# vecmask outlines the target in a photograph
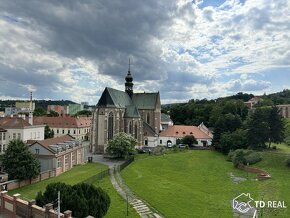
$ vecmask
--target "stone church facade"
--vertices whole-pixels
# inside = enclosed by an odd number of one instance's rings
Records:
[[[113,138],[114,135],[120,132],[124,132],[133,136],[138,141],[137,147],[141,147],[144,146],[144,139],[150,136],[154,136],[158,135],[161,127],[161,105],[159,92],[153,93],[133,93],[133,78],[129,68],[128,73],[125,79],[125,91],[122,91],[106,87],[101,96],[98,102],[96,109],[93,114],[91,137],[91,146],[90,150],[94,153],[105,153],[109,140]]]

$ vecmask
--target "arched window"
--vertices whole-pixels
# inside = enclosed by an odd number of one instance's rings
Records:
[[[133,122],[131,120],[129,123],[129,134],[133,135]]]
[[[108,140],[112,139],[113,137],[114,120],[114,117],[112,112],[109,113],[108,124]]]
[[[138,138],[138,133],[137,124],[136,122],[134,129],[134,136],[137,140]]]
[[[147,113],[146,117],[146,121],[149,125],[150,123],[150,115],[151,114]]]

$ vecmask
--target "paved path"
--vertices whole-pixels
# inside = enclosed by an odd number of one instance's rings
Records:
[[[155,212],[142,200],[135,196],[135,194],[130,190],[121,177],[119,172],[113,168],[111,168],[110,171],[110,176],[111,182],[119,194],[127,201],[127,200],[142,218],[162,218],[162,216]]]

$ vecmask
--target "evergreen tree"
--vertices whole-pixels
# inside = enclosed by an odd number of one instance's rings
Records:
[[[7,149],[3,157],[2,165],[5,170],[8,174],[9,175],[9,179],[30,179],[39,174],[40,172],[40,164],[38,160],[29,150],[28,146],[22,141],[18,139],[17,140],[13,140],[9,142]]]
[[[51,130],[47,124],[45,127],[44,137],[45,139],[49,138],[53,138],[54,136],[54,131],[52,129]]]
[[[269,149],[270,147],[272,142],[276,143],[280,143],[283,141],[284,137],[284,126],[283,122],[282,117],[279,112],[280,112],[278,107],[274,106],[271,110],[269,116],[268,123],[269,121]]]

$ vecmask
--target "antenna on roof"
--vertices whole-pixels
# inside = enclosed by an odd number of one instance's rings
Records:
[[[128,72],[130,72],[130,57],[129,60]]]

